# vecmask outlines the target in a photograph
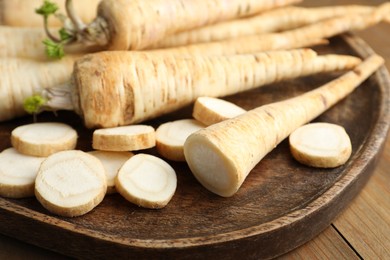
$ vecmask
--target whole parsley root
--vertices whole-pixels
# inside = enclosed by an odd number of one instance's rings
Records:
[[[295,29],[274,33],[257,34],[241,28],[246,21],[240,19],[239,30],[234,26],[228,26],[228,29],[220,30],[216,33],[211,33],[215,39],[192,39],[184,46],[161,48],[170,46],[159,42],[160,49],[153,49],[154,53],[169,53],[174,52],[184,54],[218,55],[250,53],[272,50],[289,49],[307,47],[326,42],[326,39],[345,32],[366,29],[388,19],[390,11],[390,3],[385,3],[376,7],[346,6],[336,6],[332,9],[306,10],[302,10],[296,7],[288,7],[263,13],[260,18],[265,17],[267,21],[263,24],[272,24],[266,28],[277,27],[274,23],[278,24],[284,21],[283,17],[288,20],[313,20],[312,15],[302,15],[308,12],[314,11],[323,12],[330,17],[334,11],[334,17],[313,22]],[[74,22],[67,22],[65,27],[60,29],[46,28],[46,33],[49,37],[45,40],[44,29],[11,28],[0,25],[0,34],[5,37],[0,37],[0,51],[0,57],[17,57],[37,59],[60,58],[66,54],[85,53],[108,49],[127,49],[127,47],[118,48],[107,43],[109,32],[108,28],[103,27],[89,29],[97,24],[86,25],[75,17]],[[296,10],[284,15],[277,15],[278,19],[270,18],[272,14],[281,12],[286,9]],[[349,10],[343,17],[339,15],[342,9]],[[52,15],[47,13],[42,10],[43,17]],[[148,51],[157,46],[147,46]],[[208,30],[204,25],[199,31]],[[219,29],[222,24],[212,25]],[[134,37],[128,37],[126,41],[133,40]],[[164,41],[168,41],[170,37],[164,37]],[[75,24],[80,24],[78,31]],[[221,33],[227,37],[219,37]],[[232,21],[227,23],[235,23],[239,21]],[[182,45],[179,42],[172,45]],[[238,30],[239,36],[234,33]],[[137,49],[130,46],[128,49]],[[57,9],[47,8],[52,11]],[[249,19],[255,19],[255,17],[250,17]],[[118,39],[122,36],[116,35]],[[43,39],[46,46],[42,44]]]
[[[167,36],[174,33],[228,20],[245,17],[278,7],[300,2],[302,0],[282,0],[278,1],[270,0],[257,1],[251,0],[218,0],[214,1],[194,0],[190,1],[180,0],[102,0],[99,4],[96,18],[89,24],[84,23],[77,15],[73,8],[72,0],[66,0],[66,8],[69,22],[64,24],[63,31],[59,37],[47,32],[51,42],[45,42],[50,49],[55,42],[60,50],[65,45],[77,45],[81,48],[93,48],[103,50],[137,50],[144,49]],[[46,0],[44,4],[38,11],[44,18],[47,29],[48,17],[57,14],[56,5]]]
[[[43,106],[47,109],[66,109],[73,110],[83,117],[85,126],[91,128],[104,128],[137,123],[177,110],[192,103],[200,96],[212,96],[216,97],[229,95],[255,88],[278,81],[326,72],[351,69],[361,62],[359,58],[346,55],[319,55],[311,49],[302,49],[289,51],[276,51],[264,53],[241,55],[211,56],[195,56],[157,55],[144,52],[112,51],[89,54],[76,61],[71,81],[61,87],[47,89],[41,94],[49,101]]]
[[[381,22],[389,20],[390,8],[390,3],[387,2],[374,8],[369,9],[364,12],[352,12],[342,16],[338,16],[331,18],[308,24],[298,28],[277,33],[255,34],[243,35],[239,37],[232,37],[215,41],[205,42],[190,43],[186,45],[167,48],[155,49],[153,50],[159,53],[174,51],[189,54],[195,54],[199,55],[210,54],[217,55],[227,54],[227,50],[237,53],[246,53],[263,51],[267,50],[288,49],[307,47],[322,43],[321,40],[325,40],[340,34],[351,31],[364,30]]]
[[[352,14],[362,15],[366,15],[373,11],[375,7],[371,6],[349,5],[344,5],[340,6],[328,6],[307,8],[303,7],[291,6],[283,7],[261,13],[257,15],[246,18],[238,19],[205,26],[191,30],[180,32],[166,37],[151,47],[153,48],[167,48],[205,42],[221,41],[246,36],[282,32],[294,29],[311,24],[317,23],[324,20]]]
[[[63,84],[69,80],[73,70],[73,65],[76,58],[70,55],[60,60],[43,62],[34,60],[14,58],[0,58],[0,68],[2,80],[0,82],[0,122],[29,114],[40,113],[42,107],[48,102],[47,98],[40,96],[41,92],[50,87]]]

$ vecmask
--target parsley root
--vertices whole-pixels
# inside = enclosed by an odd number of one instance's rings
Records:
[[[106,193],[107,187],[105,169],[101,161],[92,155],[78,150],[71,150],[56,153],[46,158],[42,163],[39,169],[35,182],[35,195],[39,202],[48,210],[53,213],[61,216],[72,217],[79,216],[87,213],[97,206],[103,199]]]
[[[165,207],[171,200],[176,190],[177,184],[177,179],[175,170],[167,163],[158,157],[143,153],[135,155],[125,162],[119,171],[115,180],[116,189],[125,199],[141,207],[156,209]]]
[[[185,158],[193,174],[202,185],[213,193],[226,197],[233,196],[238,190],[250,172],[260,160],[296,129],[314,119],[349,94],[384,63],[384,59],[374,54],[351,71],[323,86],[296,97],[256,108],[234,118],[212,125],[189,136],[185,142],[184,149]]]
[[[293,131],[289,138],[290,150],[294,158],[301,163],[313,167],[330,168],[337,167],[345,163],[349,158],[352,152],[352,147],[350,139],[344,128],[341,126],[334,124],[322,122],[318,122],[316,123],[306,124]]]
[[[187,30],[223,21],[252,15],[281,6],[299,2],[302,0],[282,0],[278,1],[270,0],[257,1],[253,0],[218,0],[214,1],[194,0],[190,1],[178,0],[151,0],[147,1],[141,0],[102,0],[98,6],[97,17],[90,24],[85,24],[72,10],[72,0],[66,0],[67,13],[72,23],[70,25],[64,24],[64,30],[70,35],[69,39],[64,39],[48,34],[50,38],[60,45],[64,44],[78,44],[106,50],[137,50],[144,49],[168,35],[181,31]],[[49,13],[43,13],[45,22],[50,11]]]
[[[34,196],[34,188],[35,180],[40,165],[45,158],[43,157],[39,157],[26,155],[19,153],[16,149],[12,148],[4,149],[0,154],[0,196],[11,198],[22,198]]]
[[[168,36],[151,47],[156,48],[165,48],[179,46],[184,46],[190,44],[196,43],[218,41],[236,38],[244,36],[257,35],[268,33],[282,32],[318,22],[326,19],[353,14],[366,15],[373,11],[375,7],[352,5],[350,6],[328,6],[312,8],[306,8],[302,7],[290,6],[279,8],[246,18],[233,20],[202,27],[187,31],[182,32]]]
[[[0,82],[0,122],[25,115],[27,111],[32,114],[40,112],[40,107],[45,106],[47,99],[36,95],[50,87],[60,85],[68,81],[72,73],[74,61],[77,57],[68,56],[61,60],[51,61],[40,61],[16,58],[0,58],[0,68],[2,80]]]
[[[48,100],[46,107],[52,106],[59,110],[61,106],[74,110],[84,118],[85,125],[90,128],[109,127],[132,124],[143,121],[174,111],[195,101],[198,96],[224,96],[240,92],[278,81],[324,72],[351,69],[362,61],[357,57],[341,55],[330,55],[318,56],[316,52],[309,49],[288,51],[277,51],[265,53],[242,55],[216,56],[195,56],[181,57],[173,55],[156,55],[140,52],[103,52],[87,55],[76,61],[72,81],[60,88],[56,89],[56,93],[51,92],[52,96],[43,96]]]

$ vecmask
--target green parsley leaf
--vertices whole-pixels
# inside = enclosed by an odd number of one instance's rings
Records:
[[[72,35],[67,32],[65,28],[61,28],[59,31],[60,38],[62,42],[66,41],[72,38]]]
[[[53,41],[49,39],[45,39],[43,42],[46,48],[46,53],[49,57],[61,59],[65,55],[62,43],[56,43]]]
[[[39,95],[34,95],[30,97],[25,99],[24,104],[25,105],[23,105],[26,112],[30,114],[35,114],[39,112],[42,106],[46,104],[47,103],[47,99]]]
[[[55,14],[58,9],[58,5],[48,0],[45,0],[42,6],[34,11],[36,12],[36,13],[41,15],[45,17],[46,19],[49,15],[54,14]]]

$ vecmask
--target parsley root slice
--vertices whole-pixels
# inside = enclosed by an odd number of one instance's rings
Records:
[[[350,139],[344,128],[341,126],[334,124],[321,122],[304,125],[295,130],[289,137],[290,150],[294,158],[301,163],[309,166],[323,168],[334,168],[343,165],[349,158],[352,151],[352,147]]]
[[[153,127],[146,125],[131,125],[129,126],[124,126],[111,128],[99,129],[95,130],[93,133],[92,147],[97,150],[110,151],[133,151],[151,148],[155,146],[156,142],[155,137],[155,131]]]
[[[116,192],[115,183],[115,179],[117,175],[119,170],[126,161],[133,156],[133,153],[129,152],[120,152],[100,151],[90,151],[88,153],[98,158],[102,163],[106,171],[107,183],[107,194],[111,194]]]
[[[87,55],[76,61],[72,81],[62,89],[62,93],[59,97],[62,104],[66,103],[66,107],[71,107],[83,117],[85,126],[89,128],[113,127],[132,124],[147,120],[179,109],[194,102],[198,96],[208,96],[219,97],[233,94],[283,80],[321,73],[349,69],[354,67],[362,61],[358,57],[339,55],[329,55],[319,56],[313,50],[307,49],[283,51],[243,55],[209,56],[190,56],[182,57],[174,55],[154,55],[149,53],[120,51],[101,52]],[[58,108],[57,96],[47,97],[49,104]],[[69,102],[63,102],[66,97]]]
[[[289,30],[318,22],[326,19],[353,14],[366,15],[375,9],[371,6],[348,5],[342,6],[328,6],[307,8],[303,7],[291,6],[283,7],[261,13],[257,15],[246,18],[232,20],[202,27],[191,30],[180,32],[166,37],[162,40],[151,47],[155,48],[163,48],[188,45],[189,44],[225,40],[244,36],[278,32]]]
[[[214,124],[233,117],[237,116],[246,112],[246,110],[228,101],[222,99],[210,97],[198,97],[194,104],[192,116],[197,120],[207,126]]]
[[[62,123],[48,122],[44,123],[36,123],[19,126],[14,129],[11,133],[11,142],[14,148],[21,153],[28,155],[45,157],[57,152],[67,150],[73,150],[76,146],[78,137],[77,133],[72,127]]]
[[[183,149],[184,143],[187,137],[191,134],[205,127],[206,126],[194,119],[182,119],[179,120],[168,122],[160,125],[156,130],[156,148],[159,154],[166,158],[170,160],[177,161],[185,161]]]
[[[156,209],[165,207],[170,201],[176,191],[177,183],[177,179],[175,171],[167,162],[155,156],[141,153],[133,156],[122,166],[118,173],[116,180],[116,188],[121,195],[128,201],[141,207]]]
[[[351,71],[323,86],[296,97],[256,108],[234,118],[223,121],[198,131],[187,138],[184,147],[185,158],[192,172],[196,178],[204,187],[218,195],[226,197],[233,196],[238,190],[251,170],[259,163],[261,159],[292,133],[297,128],[309,122],[324,112],[349,94],[384,63],[384,59],[374,54]]]
[[[85,152],[77,150],[65,151],[56,153],[48,157],[42,162],[37,175],[35,183],[35,195],[39,202],[48,210],[53,213],[61,216],[72,217],[79,216],[87,213],[97,206],[103,199],[106,193],[107,187],[105,170],[101,162],[95,157]]]
[[[0,196],[11,198],[22,198],[34,196],[34,189],[35,179],[37,175],[41,162],[46,158],[26,155],[19,153],[16,149],[12,148],[8,148],[0,153]]]

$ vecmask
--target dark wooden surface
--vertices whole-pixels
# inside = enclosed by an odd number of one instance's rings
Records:
[[[299,258],[310,256],[314,258],[335,257],[355,258],[359,256],[387,258],[389,238],[384,231],[389,231],[389,188],[385,184],[389,179],[386,163],[390,164],[388,140],[382,157],[371,161],[377,152],[377,143],[374,150],[365,150],[368,141],[384,136],[372,136],[373,126],[380,120],[381,96],[377,86],[377,79],[371,78],[361,89],[318,119],[342,124],[349,130],[355,149],[350,164],[336,170],[316,171],[297,165],[288,155],[287,144],[283,143],[263,161],[250,176],[236,197],[228,200],[216,197],[206,191],[195,182],[184,164],[174,165],[178,169],[179,185],[177,194],[166,209],[159,211],[142,210],[129,204],[117,195],[110,196],[95,210],[80,218],[72,219],[52,217],[33,198],[22,200],[2,200],[0,216],[2,232],[41,246],[37,247],[4,236],[0,237],[0,257],[16,257],[27,256],[41,258],[58,257],[52,251],[66,247],[65,253],[95,256],[107,254],[114,256],[123,249],[115,238],[126,235],[140,239],[151,237],[163,240],[171,237],[178,244],[216,240],[222,242],[203,251],[205,255],[221,252],[232,256],[246,252],[255,256],[257,250],[270,254],[310,241],[281,258]],[[253,92],[229,98],[247,108],[254,105],[272,101],[288,95],[294,95],[327,81],[337,75],[325,75],[318,77],[310,77],[257,90]],[[6,127],[2,126],[0,146],[9,146],[9,132],[15,125],[11,124]],[[226,243],[227,236],[215,237],[215,232],[236,236],[238,243]],[[351,52],[337,39],[331,50]],[[90,140],[90,133],[81,131],[81,140]],[[91,149],[88,141],[80,142],[80,149]],[[269,230],[271,226],[277,230],[262,237],[260,232]],[[64,120],[76,126],[79,120],[73,118]],[[373,175],[366,187],[360,191],[372,171]],[[98,239],[89,239],[91,229]],[[138,242],[121,239],[121,243],[126,244]],[[141,253],[135,247],[125,252]],[[162,250],[156,249],[150,254],[159,255]],[[348,209],[336,219],[334,218],[349,205]],[[274,91],[279,88],[292,89],[291,91]],[[201,247],[194,247],[193,253],[199,253]],[[101,237],[115,242],[105,241],[102,248]],[[358,170],[357,174],[347,175],[354,169]],[[350,205],[352,199],[359,191],[359,195]],[[323,205],[327,207],[315,207],[317,202]],[[246,230],[247,234],[233,231]],[[341,191],[336,196],[335,191],[331,188]],[[341,185],[333,188],[336,181]],[[189,229],[181,227],[184,222]],[[387,49],[374,50],[380,53]],[[261,226],[265,222],[273,225]],[[184,237],[193,239],[179,239]]]

